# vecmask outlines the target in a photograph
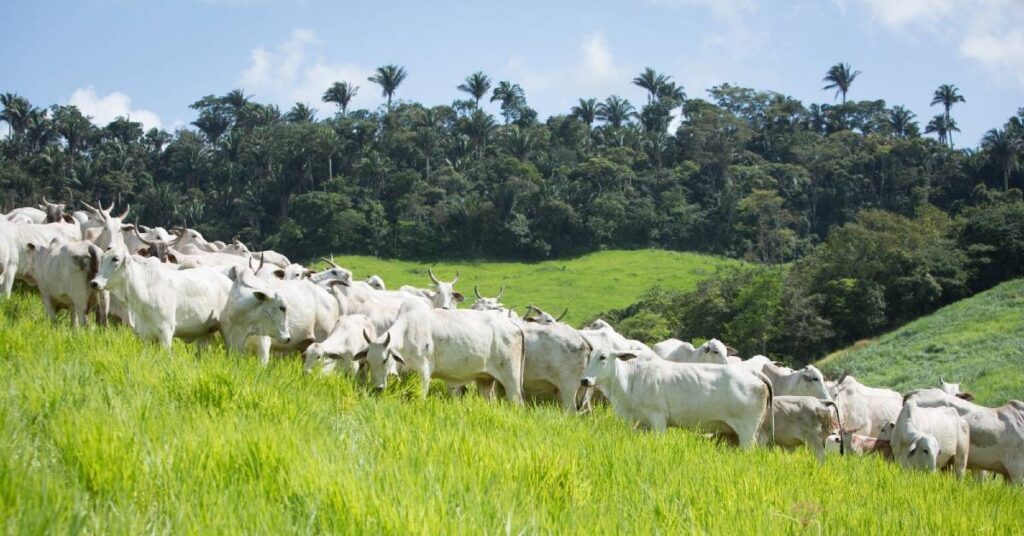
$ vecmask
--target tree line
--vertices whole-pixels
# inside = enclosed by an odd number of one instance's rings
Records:
[[[603,248],[657,247],[710,252],[771,264],[785,263],[807,256],[837,228],[854,221],[863,210],[882,210],[909,218],[925,203],[953,216],[975,204],[978,185],[1004,190],[1019,186],[1024,110],[987,134],[980,149],[955,150],[952,135],[959,130],[950,112],[965,99],[953,84],[938,87],[931,102],[942,110],[921,129],[912,112],[881,100],[847,100],[859,72],[842,62],[828,70],[823,90],[836,91],[835,102],[807,105],[787,95],[724,84],[711,88],[705,98],[691,97],[669,75],[647,68],[632,81],[647,92],[645,102],[636,105],[619,96],[581,99],[569,110],[541,121],[520,84],[474,72],[454,88],[459,96],[449,104],[430,106],[397,98],[409,73],[400,65],[383,65],[366,81],[380,90],[384,103],[378,110],[350,109],[359,81],[340,81],[325,89],[323,100],[333,114],[300,102],[287,110],[258,102],[241,90],[202,97],[191,105],[198,115],[191,127],[172,132],[149,129],[125,116],[98,127],[73,106],[36,107],[19,94],[0,95],[9,134],[0,144],[0,187],[6,207],[36,203],[43,192],[52,200],[130,203],[141,221],[163,225],[186,223],[215,238],[239,237],[258,248],[274,248],[296,258],[311,258],[327,251],[410,258],[483,257],[527,260],[572,255]],[[486,101],[498,104],[498,117],[485,110]]]

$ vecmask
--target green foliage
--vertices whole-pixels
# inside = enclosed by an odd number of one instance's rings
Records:
[[[950,305],[872,340],[862,341],[830,355],[818,364],[825,373],[835,375],[847,371],[866,383],[894,388],[902,392],[925,386],[937,386],[940,376],[951,382],[963,382],[963,388],[975,395],[977,402],[991,406],[1000,405],[1011,399],[1024,399],[1024,280],[1018,279],[998,285],[992,289]]]

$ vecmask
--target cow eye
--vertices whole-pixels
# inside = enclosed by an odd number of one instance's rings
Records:
[[[287,311],[287,307],[285,305],[283,305],[279,307],[282,312],[286,312]]]

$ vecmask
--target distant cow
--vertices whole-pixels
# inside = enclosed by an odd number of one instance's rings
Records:
[[[406,285],[401,287],[400,291],[414,295],[423,297],[431,301],[435,308],[451,310],[455,310],[458,303],[464,301],[464,296],[460,293],[454,290],[454,286],[458,281],[462,272],[458,270],[455,278],[450,282],[445,282],[438,279],[433,273],[431,268],[428,268],[428,274],[433,284],[433,289],[423,289]]]
[[[869,437],[878,437],[884,423],[895,421],[903,405],[903,397],[897,392],[887,389],[869,387],[860,383],[852,376],[846,376],[837,384],[833,399],[839,407],[842,420],[847,429]],[[856,453],[856,449],[852,449],[850,444],[845,445]]]
[[[324,361],[323,372],[327,374],[340,366],[341,370],[351,375],[357,372],[359,365],[356,359],[358,355],[362,359],[368,347],[365,336],[376,339],[376,329],[372,321],[364,315],[347,315],[339,318],[328,337],[322,341],[311,344],[304,352],[304,372],[311,372],[318,361]]]
[[[912,398],[905,403],[892,430],[890,442],[895,459],[905,468],[913,468],[926,471],[934,471],[948,467],[954,471],[958,479],[962,479],[966,469],[968,459],[970,431],[967,422],[952,408],[920,408]]]
[[[594,348],[580,385],[586,387],[595,387],[608,398],[617,414],[631,424],[657,431],[664,431],[668,426],[692,428],[713,433],[734,434],[742,448],[749,448],[755,445],[757,434],[765,418],[771,419],[773,400],[771,383],[763,374],[729,366],[689,363],[676,363],[664,360],[651,351],[612,350],[591,344]]]
[[[807,446],[821,462],[825,462],[826,443],[833,430],[833,415],[838,419],[838,410],[833,402],[810,396],[775,396],[773,400],[774,423],[766,421],[762,424],[759,436],[759,443],[770,443],[787,448],[793,448],[803,445]],[[844,453],[841,444],[840,453]]]

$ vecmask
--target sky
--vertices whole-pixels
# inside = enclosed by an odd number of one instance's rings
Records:
[[[5,23],[0,26],[0,92],[20,93],[36,105],[74,104],[101,125],[123,114],[147,126],[173,130],[188,125],[197,115],[187,106],[201,97],[240,88],[260,102],[278,103],[285,110],[297,101],[314,106],[321,118],[334,114],[334,106],[319,99],[333,81],[344,80],[360,86],[354,107],[377,107],[383,102],[378,88],[366,79],[377,66],[389,63],[404,65],[409,73],[396,96],[436,106],[464,97],[455,88],[468,74],[482,69],[493,79],[518,82],[541,117],[567,112],[578,98],[620,95],[639,105],[646,97],[630,80],[647,65],[670,75],[693,97],[707,97],[706,89],[724,83],[780,92],[810,103],[832,102],[834,93],[822,90],[824,72],[839,61],[861,71],[849,94],[850,99],[884,99],[889,105],[902,104],[914,111],[922,125],[940,109],[929,106],[934,88],[943,83],[956,83],[967,100],[952,111],[962,131],[954,140],[960,146],[976,146],[986,130],[1001,125],[1024,104],[1024,0],[564,0],[493,2],[461,0],[368,2],[305,0],[4,0]],[[487,103],[488,110],[497,114],[497,103]]]

